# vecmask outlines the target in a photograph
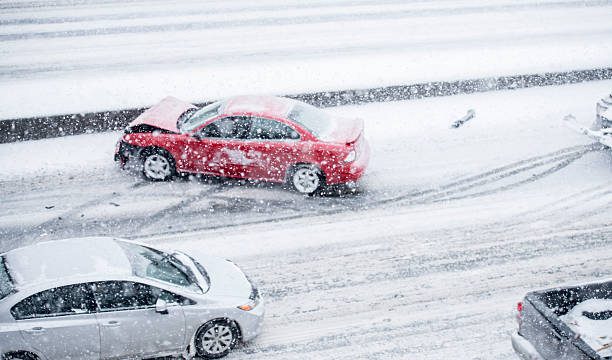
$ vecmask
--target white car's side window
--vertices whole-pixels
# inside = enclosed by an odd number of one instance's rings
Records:
[[[114,311],[140,309],[154,307],[157,299],[161,299],[170,304],[175,303],[183,305],[186,300],[180,296],[156,287],[140,283],[128,281],[107,281],[93,284],[95,298],[101,311]]]
[[[88,284],[77,284],[50,289],[33,295],[28,297],[12,307],[11,313],[16,320],[36,318],[71,315],[95,312],[96,308],[91,289]]]

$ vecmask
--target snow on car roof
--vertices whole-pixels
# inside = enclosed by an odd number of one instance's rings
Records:
[[[110,275],[130,275],[133,271],[125,253],[115,239],[102,237],[88,237],[44,242],[12,250],[4,254],[9,272],[16,287],[21,288],[36,284],[66,280],[70,278],[99,274]]]
[[[238,96],[227,99],[224,110],[225,114],[255,114],[282,117],[285,117],[295,104],[295,100],[285,98],[262,95],[247,95],[243,96]]]

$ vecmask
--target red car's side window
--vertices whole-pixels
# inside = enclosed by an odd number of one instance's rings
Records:
[[[278,121],[264,118],[254,117],[252,119],[249,139],[268,140],[296,140],[300,138],[299,133],[290,127]]]
[[[199,133],[199,137],[216,138],[239,139],[246,139],[249,133],[250,125],[250,118],[243,116],[234,116],[230,117],[227,117],[216,120],[212,123],[204,127]]]

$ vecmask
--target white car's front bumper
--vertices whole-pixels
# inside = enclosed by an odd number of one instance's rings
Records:
[[[265,306],[264,299],[260,297],[258,305],[248,312],[244,312],[243,316],[239,319],[237,319],[242,331],[242,341],[250,341],[261,333],[264,318],[265,310]]]

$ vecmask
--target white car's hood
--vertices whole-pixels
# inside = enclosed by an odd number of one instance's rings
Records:
[[[231,261],[217,257],[198,254],[192,254],[193,258],[205,269],[209,284],[207,295],[218,296],[222,296],[239,297],[244,299],[248,299],[253,289],[251,283],[243,272]],[[199,270],[194,269],[194,272]]]

